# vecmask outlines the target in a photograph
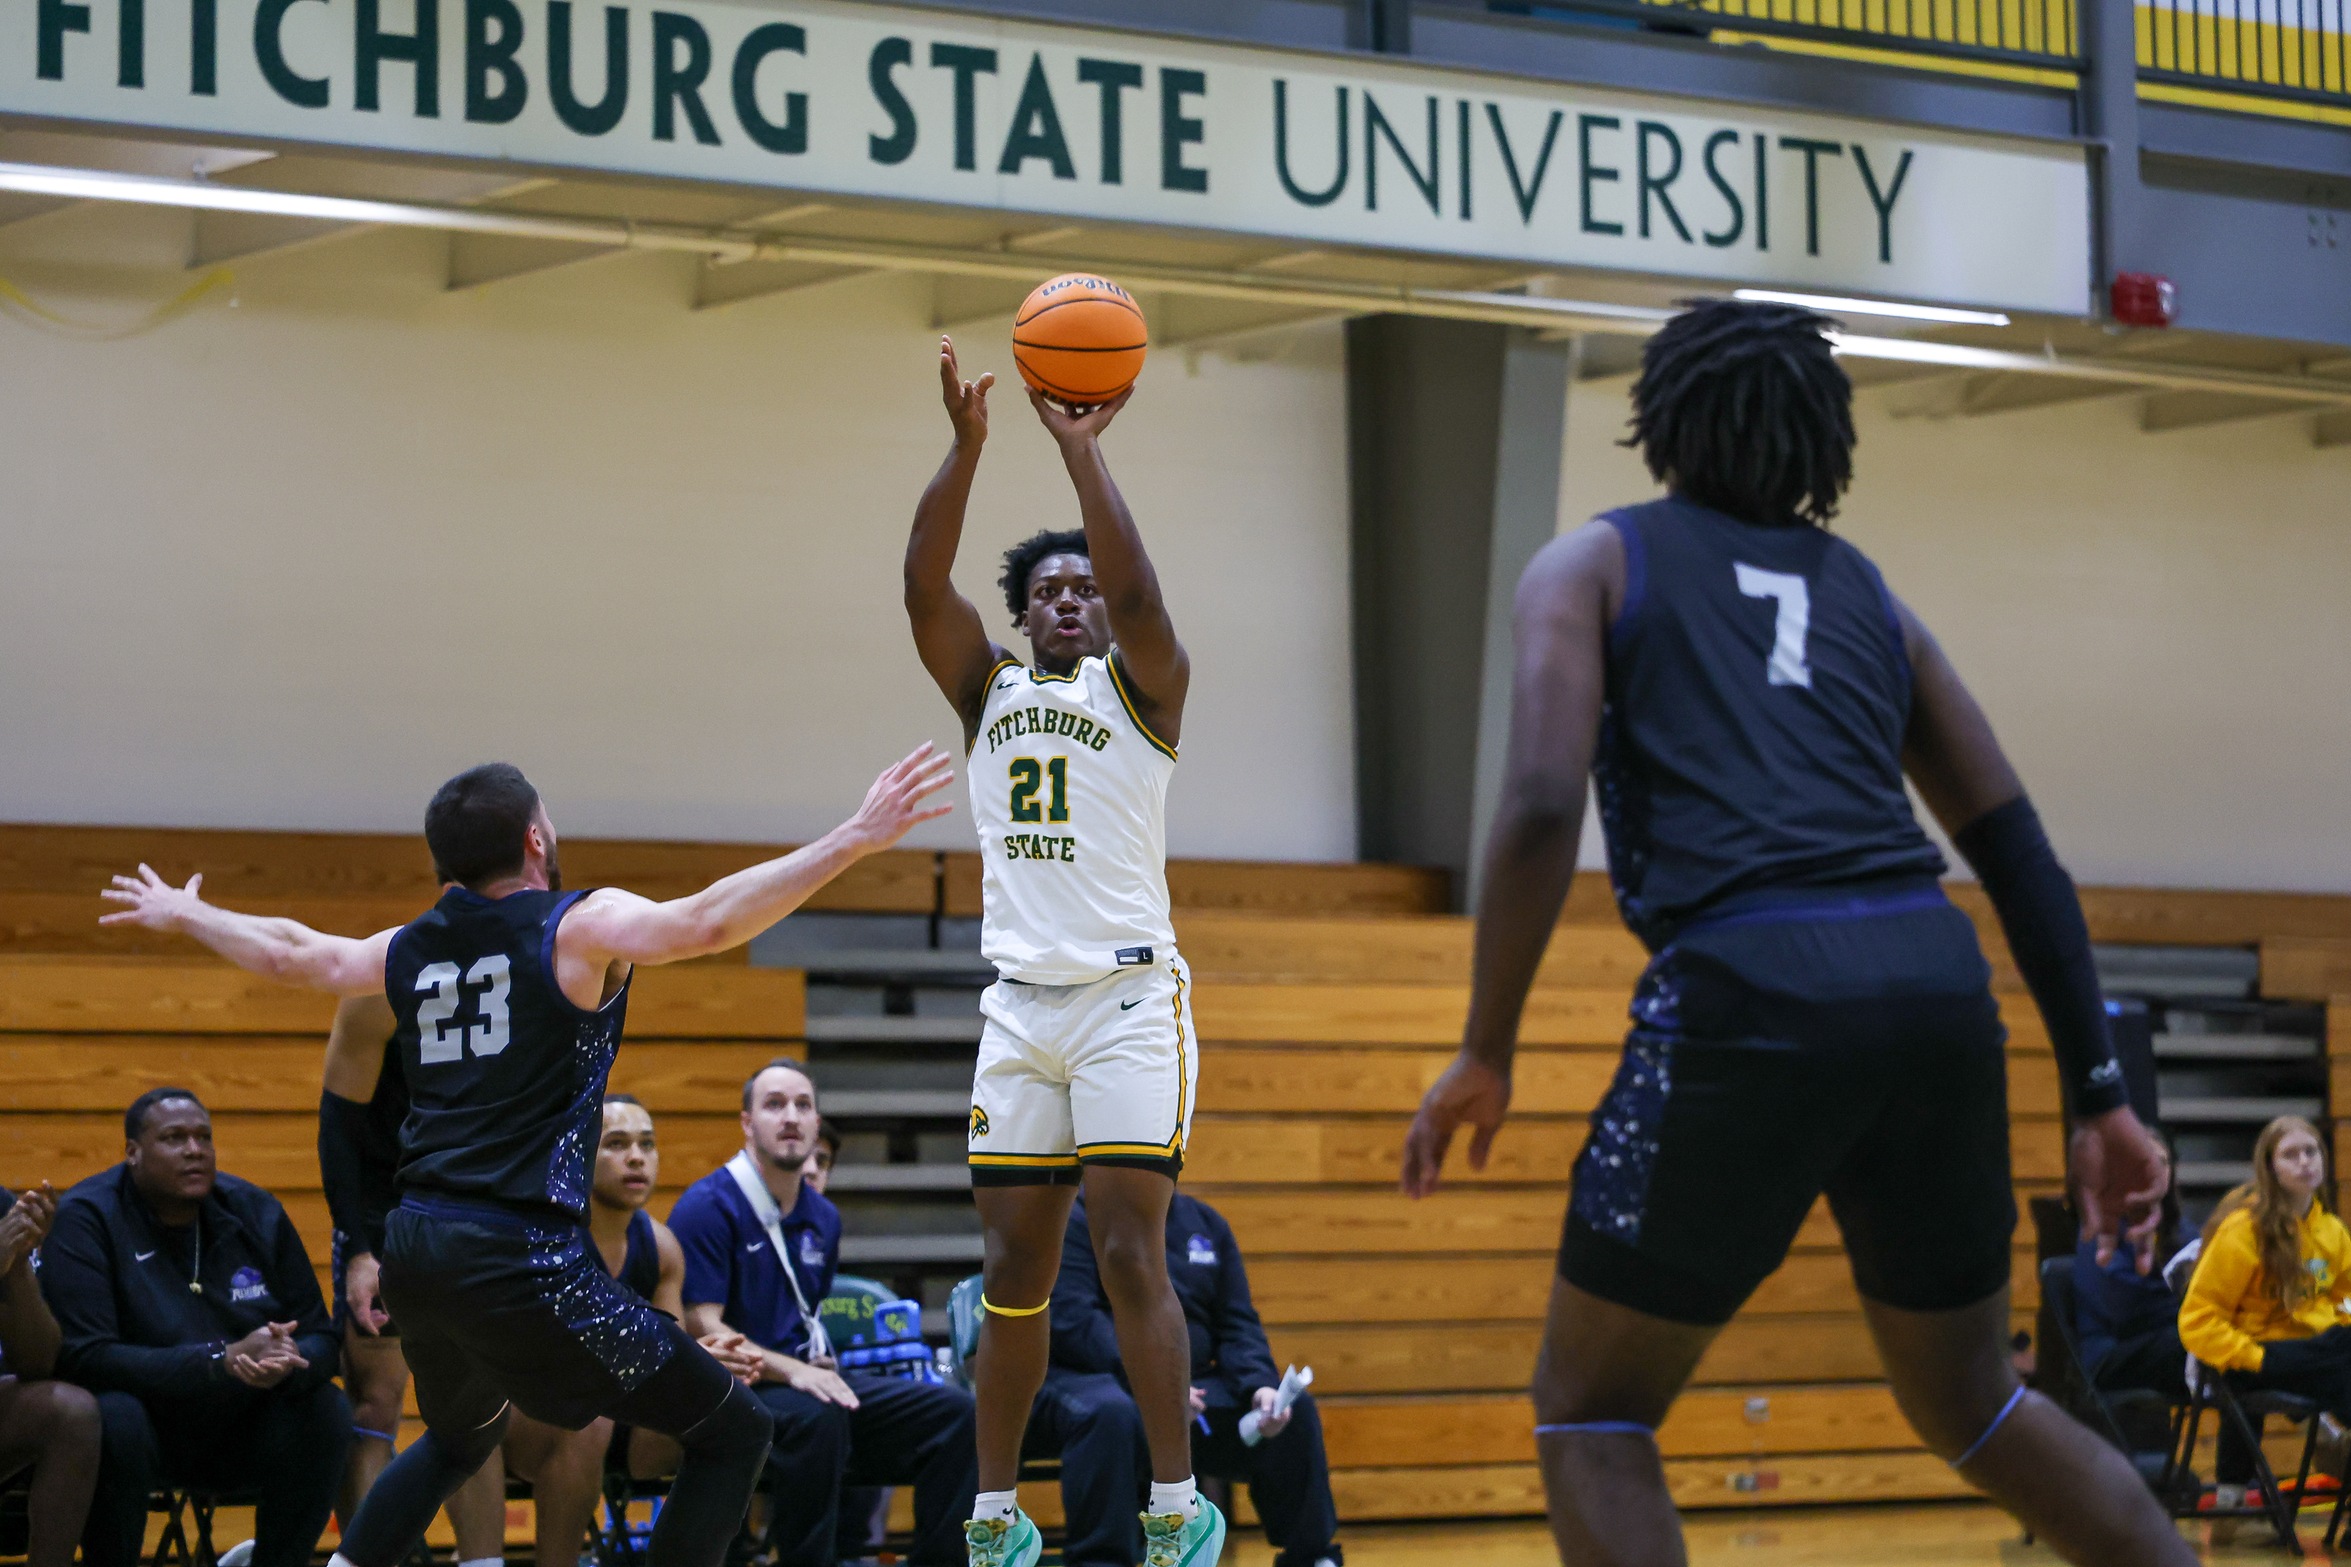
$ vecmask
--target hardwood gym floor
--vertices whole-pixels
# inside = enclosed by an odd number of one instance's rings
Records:
[[[1698,1514],[1685,1520],[1691,1567],[2040,1567],[2060,1560],[2043,1547],[2023,1545],[2019,1528],[2003,1512],[1986,1505],[1962,1503],[1915,1506],[1855,1507]],[[1488,1524],[1347,1526],[1342,1532],[1349,1567],[1432,1567],[1436,1564],[1472,1564],[1476,1567],[1556,1567],[1548,1531],[1538,1523],[1500,1522]],[[2209,1563],[2251,1564],[2287,1562],[2264,1528],[2240,1523],[2234,1540],[2216,1546],[2209,1540],[2210,1526],[2200,1526],[2191,1534]],[[2328,1512],[2315,1506],[2301,1520],[2306,1560],[2351,1562],[2351,1543],[2330,1557],[2319,1549]],[[1268,1567],[1273,1555],[1252,1531],[1224,1567]]]

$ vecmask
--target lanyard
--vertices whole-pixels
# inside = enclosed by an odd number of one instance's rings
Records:
[[[725,1166],[767,1233],[773,1251],[790,1288],[807,1333],[806,1358],[811,1364],[832,1359],[833,1349],[819,1317],[811,1307],[792,1264],[782,1227],[782,1213],[773,1195],[766,1188],[747,1149],[736,1154]]]

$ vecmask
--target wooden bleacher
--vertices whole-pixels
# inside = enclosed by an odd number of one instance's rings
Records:
[[[1513,1117],[1482,1175],[1454,1162],[1447,1191],[1415,1204],[1395,1190],[1401,1140],[1419,1096],[1449,1058],[1466,1008],[1470,922],[1441,914],[1442,878],[1407,868],[1179,862],[1170,869],[1201,1039],[1200,1105],[1186,1183],[1234,1223],[1278,1358],[1316,1366],[1343,1518],[1519,1516],[1542,1508],[1526,1395],[1571,1163],[1610,1076],[1642,950],[1616,923],[1600,878],[1581,877],[1529,1007]],[[201,868],[209,896],[358,934],[409,917],[435,894],[419,843],[407,837],[0,826],[0,1183],[77,1179],[120,1158],[119,1109],[142,1088],[168,1080],[196,1089],[215,1110],[223,1167],[280,1191],[323,1271],[326,1223],[314,1153],[318,1060],[329,1004],[245,978],[182,942],[97,928],[97,886],[141,857],[175,880]],[[1962,1489],[1902,1423],[1882,1382],[1830,1220],[1816,1210],[1786,1265],[1718,1341],[1661,1438],[1675,1495],[1687,1507],[1941,1497]],[[804,995],[798,974],[712,961],[643,977],[614,1086],[639,1094],[661,1119],[665,1184],[655,1209],[738,1146],[734,1094],[747,1068],[802,1036]],[[2097,940],[2260,946],[2267,995],[2351,998],[2351,899],[2088,889],[2084,900]],[[1974,889],[1954,890],[1984,931],[2009,1028],[2012,1137],[2020,1199],[2062,1183],[2056,1080],[2046,1038]],[[824,909],[958,917],[977,913],[977,858],[906,850],[867,862],[817,900]],[[566,840],[567,879],[675,893],[774,851],[758,846]],[[2026,1326],[2033,1302],[2028,1233],[2019,1232],[2016,1319]],[[1050,1521],[1059,1499],[1038,1496],[1032,1510]]]

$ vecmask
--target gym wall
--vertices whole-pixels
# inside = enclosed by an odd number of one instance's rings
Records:
[[[956,725],[915,658],[900,603],[900,565],[911,508],[950,440],[935,381],[932,283],[880,275],[695,312],[690,258],[625,255],[450,293],[439,236],[381,231],[240,263],[234,295],[125,341],[92,341],[0,317],[0,669],[0,819],[412,831],[435,784],[476,760],[512,758],[540,781],[564,831],[773,841],[814,835],[852,810],[875,772],[926,737],[960,751]],[[1162,352],[1106,446],[1150,542],[1197,670],[1169,814],[1175,851],[1189,855],[1340,860],[1353,849],[1344,401],[1335,327],[1275,342],[1268,362]],[[84,207],[11,228],[0,272],[73,316],[116,322],[188,285],[186,215]],[[1076,527],[1073,494],[1011,371],[1008,314],[957,329],[967,367],[1004,376],[958,577],[997,636],[1014,642],[995,580],[1000,551],[1036,526]],[[972,836],[961,807],[917,841],[959,848]]]
[[[2274,417],[2152,435],[2138,429],[2139,400],[2127,394],[1974,418],[1896,417],[1888,390],[1858,397],[1857,484],[1835,526],[1880,562],[1892,587],[1934,631],[1992,720],[2075,876],[2084,882],[2185,887],[2351,891],[2351,741],[2340,694],[2351,687],[2351,530],[2345,527],[2351,453],[2313,448],[2306,416]],[[1581,383],[1571,396],[1561,514],[1567,524],[1656,491],[1635,453],[1620,448],[1629,381]]]

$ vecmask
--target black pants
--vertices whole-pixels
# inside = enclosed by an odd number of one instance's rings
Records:
[[[2276,1391],[2310,1399],[2339,1422],[2351,1427],[2351,1327],[2338,1326],[2313,1337],[2268,1344],[2260,1372],[2228,1372],[2229,1385],[2240,1392]],[[2224,1420],[2220,1448],[2216,1455],[2216,1478],[2220,1483],[2245,1484],[2254,1478],[2252,1459]]]
[[[915,1491],[915,1533],[909,1560],[916,1567],[963,1567],[967,1557],[963,1528],[976,1493],[977,1473],[973,1396],[959,1388],[850,1371],[842,1374],[860,1402],[854,1411],[780,1384],[763,1385],[755,1391],[773,1418],[770,1544],[777,1567],[833,1567],[843,1486],[912,1484]]]
[[[2149,1390],[2176,1401],[2186,1397],[2185,1367],[2186,1355],[2175,1324],[2167,1324],[2156,1331],[2119,1340],[2099,1362],[2091,1379],[2098,1390],[2110,1392]]]
[[[236,1384],[199,1399],[146,1402],[121,1391],[99,1394],[102,1431],[99,1475],[83,1539],[84,1567],[136,1567],[142,1557],[150,1493],[164,1485],[258,1494],[254,1567],[305,1567],[326,1527],[344,1470],[351,1429],[351,1411],[342,1389],[324,1381],[297,1389],[255,1390]]]
[[[1050,1371],[1032,1414],[1026,1446],[1032,1457],[1060,1452],[1068,1538],[1063,1557],[1070,1567],[1129,1567],[1141,1558],[1140,1510],[1147,1494],[1149,1457],[1134,1399],[1113,1375]],[[1277,1550],[1276,1567],[1310,1567],[1322,1557],[1341,1558],[1333,1539],[1337,1523],[1319,1414],[1311,1395],[1303,1395],[1281,1433],[1250,1448],[1237,1434],[1243,1407],[1210,1407],[1206,1433],[1194,1428],[1192,1448],[1198,1474],[1246,1483],[1270,1544]]]

